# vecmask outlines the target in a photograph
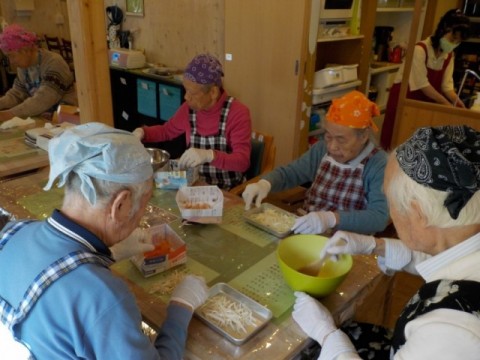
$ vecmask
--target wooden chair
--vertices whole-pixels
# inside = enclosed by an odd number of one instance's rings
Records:
[[[70,40],[64,39],[62,37],[62,41],[63,57],[66,62],[73,62],[73,58],[72,43]]]
[[[45,42],[48,50],[51,51],[55,52],[63,56],[63,47],[58,37],[52,37],[45,35],[44,36]]]
[[[65,60],[69,66],[71,71],[75,76],[74,62],[73,58],[72,43],[71,41],[66,39],[62,38],[62,55]]]
[[[272,170],[274,166],[275,160],[276,148],[273,136],[256,131],[252,131],[252,149],[250,159],[250,166],[246,173],[247,181],[231,189],[230,192],[236,195],[240,195],[248,184],[259,181],[261,175],[266,173]]]
[[[69,40],[62,38],[62,55],[64,59],[65,59],[68,64],[73,63],[73,59],[72,42]]]

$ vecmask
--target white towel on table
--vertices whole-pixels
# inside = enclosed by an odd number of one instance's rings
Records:
[[[27,119],[23,119],[18,117],[15,117],[11,119],[4,122],[0,124],[0,129],[4,130],[9,129],[14,127],[25,126],[33,124],[35,124],[35,120],[29,117]]]

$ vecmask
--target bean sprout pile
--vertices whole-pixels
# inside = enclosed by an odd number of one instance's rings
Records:
[[[267,209],[260,213],[251,215],[250,218],[258,223],[267,227],[277,232],[282,233],[289,231],[295,222],[295,217],[280,212],[273,209]]]
[[[201,311],[204,317],[224,329],[231,329],[238,333],[247,333],[248,326],[256,326],[255,318],[252,311],[245,305],[239,302],[233,300],[227,296],[222,294],[217,294],[211,298],[202,306]]]
[[[149,290],[150,293],[158,292],[162,295],[168,295],[172,293],[175,288],[185,277],[188,273],[184,270],[175,270],[170,273],[167,277],[158,283],[152,286]]]

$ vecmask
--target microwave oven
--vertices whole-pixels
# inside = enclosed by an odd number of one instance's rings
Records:
[[[347,19],[352,18],[353,14],[353,10],[354,2],[360,0],[320,0],[320,12],[319,16],[320,20],[324,20]]]

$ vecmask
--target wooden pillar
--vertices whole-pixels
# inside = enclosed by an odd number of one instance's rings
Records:
[[[399,130],[401,126],[403,112],[403,108],[405,103],[408,87],[409,77],[413,58],[414,46],[412,45],[416,43],[416,35],[418,32],[419,23],[423,4],[422,0],[415,0],[414,12],[410,32],[408,44],[412,44],[408,47],[407,51],[404,62],[405,62],[403,75],[400,90],[398,103],[397,107],[391,144],[392,149],[399,145]]]
[[[107,46],[104,2],[96,0],[67,0],[67,6],[69,18],[77,88],[82,123],[97,121],[113,126],[113,116]]]

